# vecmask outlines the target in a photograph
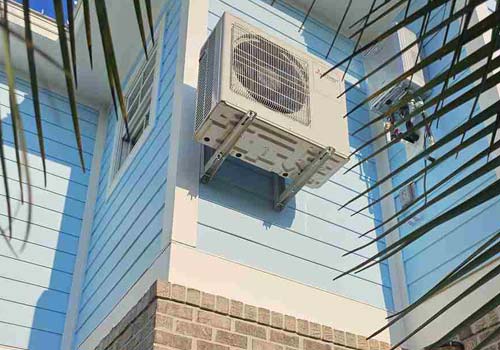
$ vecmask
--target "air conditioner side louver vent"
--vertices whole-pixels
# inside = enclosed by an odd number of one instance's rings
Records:
[[[261,36],[235,24],[232,28],[232,55],[231,88],[234,92],[263,104],[268,108],[305,125],[310,125],[310,99],[308,63],[292,54],[291,52]]]
[[[205,117],[210,113],[216,102],[217,98],[214,94],[218,90],[213,86],[217,83],[217,78],[215,70],[215,54],[220,54],[214,50],[216,50],[215,46],[216,40],[214,33],[212,33],[202,50],[199,65],[198,88],[199,89],[197,99],[196,118],[195,129],[197,129],[202,123]]]

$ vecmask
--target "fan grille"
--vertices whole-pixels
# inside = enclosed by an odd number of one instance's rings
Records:
[[[305,125],[310,125],[310,105],[308,67],[307,62],[295,56],[287,50],[263,37],[235,23],[232,28],[232,55],[231,88],[234,92],[257,101],[268,108]]]

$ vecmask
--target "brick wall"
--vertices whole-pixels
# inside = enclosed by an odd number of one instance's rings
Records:
[[[475,322],[470,326],[460,332],[457,339],[463,342],[466,350],[471,350],[490,334],[498,327],[500,327],[500,305],[495,310],[491,311],[482,318]],[[482,350],[500,350],[500,336],[491,344]]]
[[[167,348],[181,350],[344,350],[350,349],[369,350],[388,350],[389,344],[375,340],[367,341],[365,337],[304,320],[240,302],[175,284],[156,282],[144,296],[100,343],[97,350],[159,350]]]

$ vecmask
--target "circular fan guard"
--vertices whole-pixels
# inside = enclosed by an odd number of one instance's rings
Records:
[[[303,108],[308,98],[308,90],[307,71],[299,61],[287,50],[256,34],[246,34],[239,37],[234,46],[233,53],[233,69],[239,81],[252,97],[272,110],[286,114],[298,112]]]

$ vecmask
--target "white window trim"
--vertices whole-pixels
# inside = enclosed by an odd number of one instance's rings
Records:
[[[114,129],[114,135],[112,156],[109,164],[107,194],[107,198],[112,194],[115,188],[134,160],[140,150],[148,139],[150,134],[155,126],[156,122],[156,110],[158,99],[159,86],[161,71],[161,66],[163,51],[163,43],[164,27],[168,14],[162,20],[155,34],[156,39],[155,42],[157,46],[156,51],[156,61],[153,74],[155,75],[151,92],[151,101],[149,122],[131,151],[127,156],[124,162],[116,172],[115,169],[118,151],[121,141],[121,131],[123,127],[123,120],[120,111],[118,111],[118,120],[115,124]],[[146,63],[144,52],[141,51],[140,57],[127,81],[126,87],[123,92],[124,96],[128,95],[138,75],[142,70]],[[148,47],[148,52],[152,51],[152,42]]]

